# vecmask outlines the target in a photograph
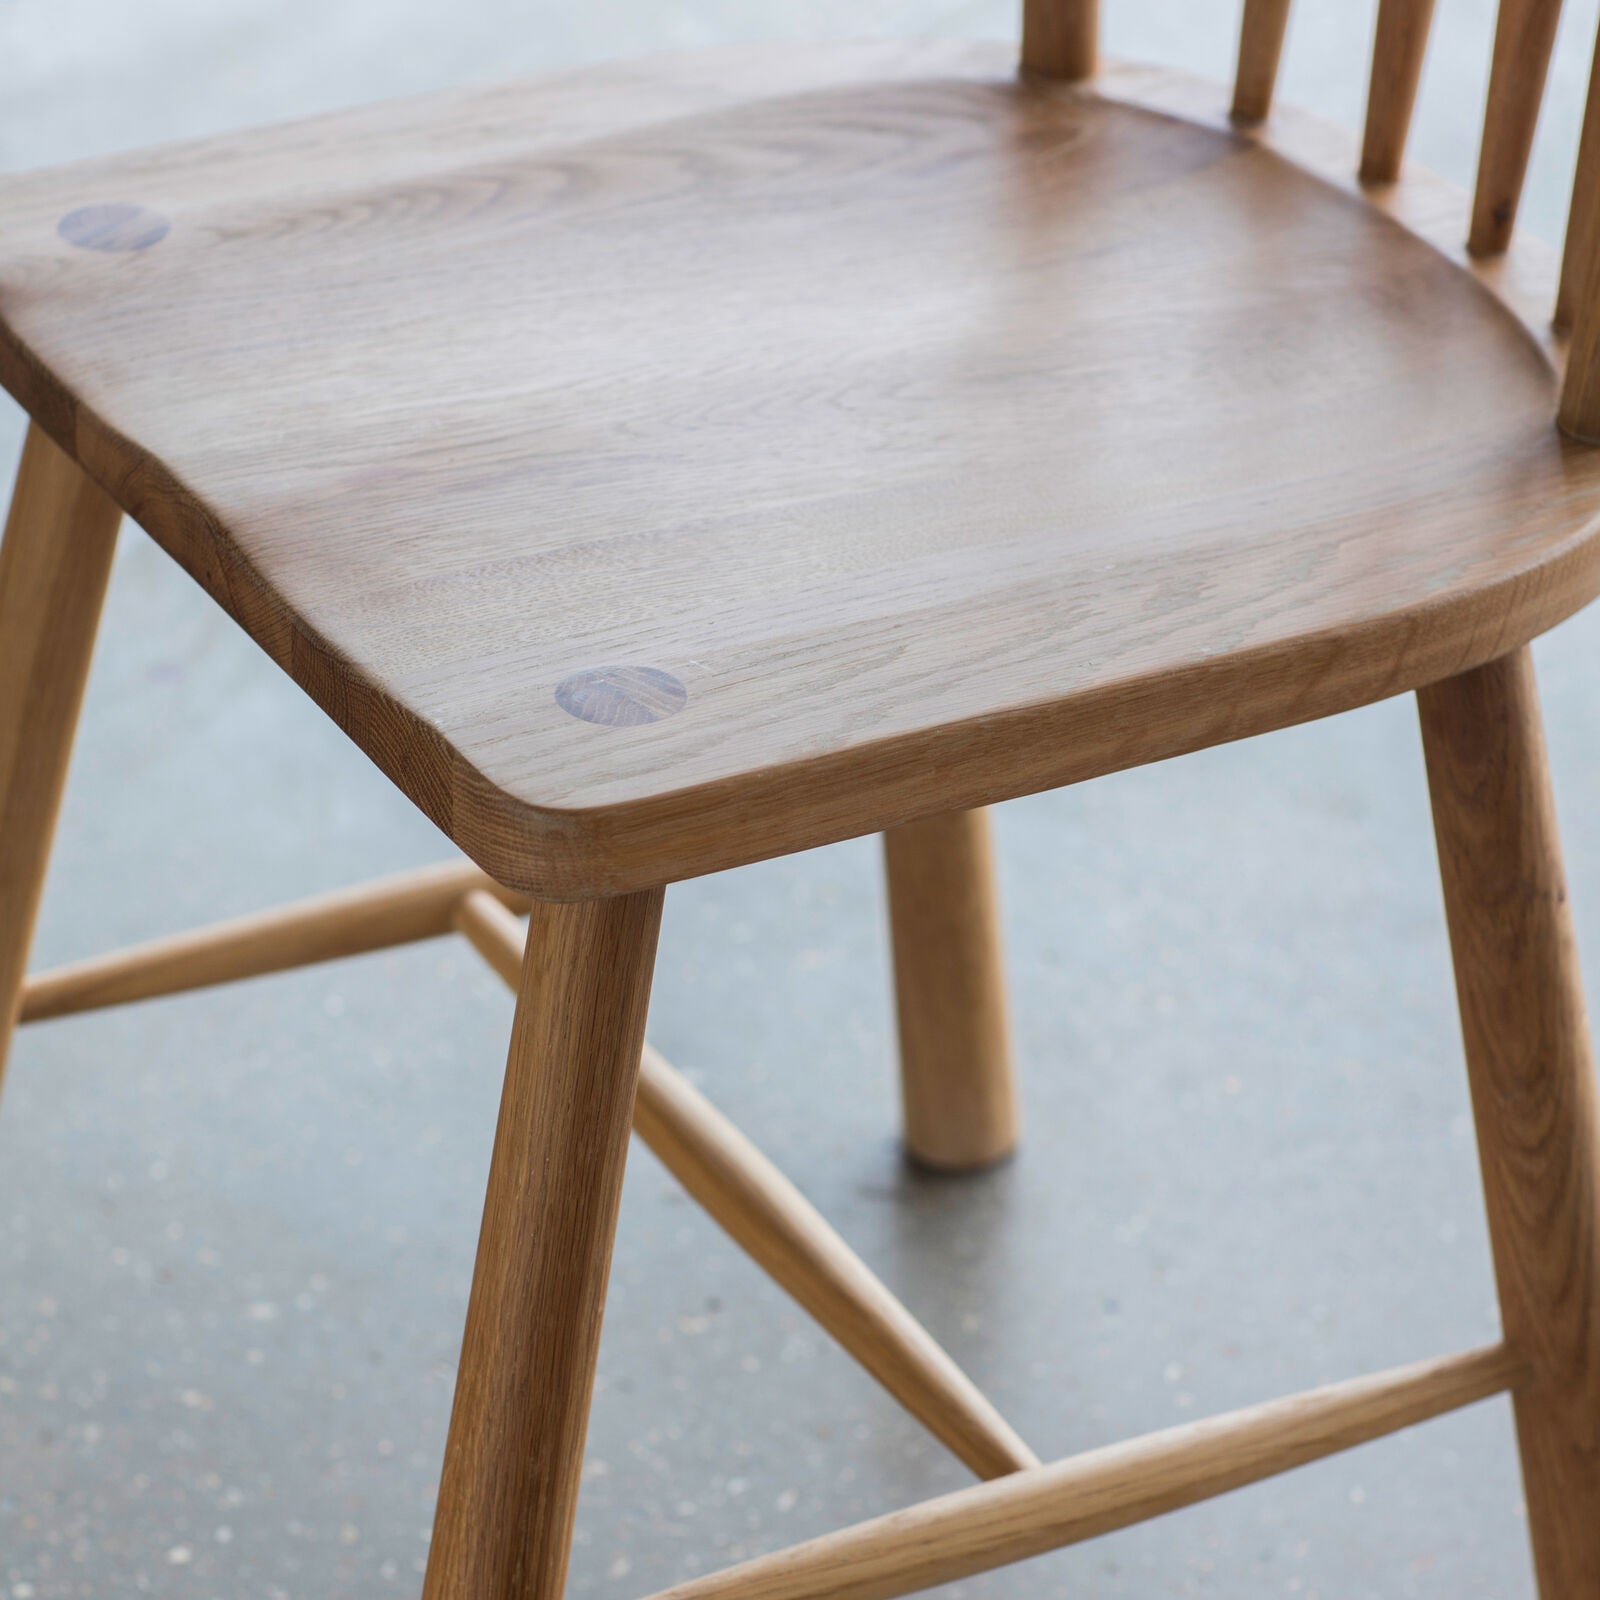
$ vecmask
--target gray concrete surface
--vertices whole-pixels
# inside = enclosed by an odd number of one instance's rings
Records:
[[[679,887],[669,898],[651,1032],[800,1183],[1049,1455],[1493,1336],[1495,1317],[1413,711],[1405,701],[1003,808],[998,817],[1027,1140],[1015,1164],[975,1182],[919,1179],[898,1161],[881,889],[871,840]],[[27,1032],[17,1047],[0,1120],[0,1600],[142,1595],[319,1600],[415,1594],[420,1582],[511,1007],[466,950],[443,944]],[[583,1598],[637,1595],[690,1573],[963,1483],[965,1476],[736,1254],[642,1152],[627,1181],[570,1593]],[[37,947],[43,963],[441,855],[445,844],[165,559],[130,529],[123,542]],[[598,0],[527,7],[500,0],[5,0],[0,5],[0,168],[18,168],[409,91],[599,58],[747,38],[1012,29],[1009,4],[892,0]],[[1532,1591],[1507,1408],[1496,1403],[1153,1525],[947,1591],[982,1597],[1527,1597]],[[1573,887],[1592,983],[1600,950],[1600,612],[1565,626],[1538,647]],[[1491,26],[1489,0],[1442,0],[1416,148],[1451,177],[1468,179]],[[1303,104],[1353,119],[1372,5],[1299,0],[1284,87]],[[1111,49],[1224,73],[1235,19],[1231,0],[1105,0]],[[1569,5],[1527,216],[1558,237],[1595,18],[1594,3]],[[0,460],[14,461],[22,424],[0,408]]]

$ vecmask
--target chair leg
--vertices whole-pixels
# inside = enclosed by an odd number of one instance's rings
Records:
[[[121,517],[120,509],[35,425],[27,434],[0,555],[0,1074],[15,1024],[49,851]]]
[[[1550,791],[1531,659],[1526,649],[1419,693],[1419,706],[1496,1274],[1507,1341],[1530,1361],[1533,1377],[1515,1396],[1515,1411],[1536,1572],[1543,1600],[1600,1594],[1600,1123],[1592,1054]]]
[[[896,992],[906,1150],[920,1164],[947,1172],[981,1168],[1011,1154],[1018,1137],[992,849],[987,811],[974,810],[935,817],[901,827],[883,835]]]
[[[563,1591],[617,1210],[621,1191],[663,894],[658,890],[608,900],[533,906],[424,1592],[424,1600],[558,1600]]]

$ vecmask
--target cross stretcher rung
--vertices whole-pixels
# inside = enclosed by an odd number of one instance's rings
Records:
[[[634,1130],[713,1220],[911,1413],[981,1477],[991,1478],[1036,1466],[1039,1460],[953,1360],[772,1162],[656,1051],[646,1043],[635,1105]],[[457,925],[509,986],[518,984],[526,935],[519,921],[490,895],[473,892],[457,906]]]
[[[1503,1344],[1367,1376],[1144,1436],[953,1493],[661,1591],[652,1600],[883,1600],[1002,1566],[1107,1533],[1242,1487],[1518,1386],[1529,1376],[1527,1362]]]
[[[1044,1466],[943,1350],[771,1162],[647,1044],[635,1109],[635,1130],[714,1220],[909,1410],[988,1482],[663,1590],[655,1600],[886,1600],[1076,1543],[1241,1487],[1517,1386],[1528,1374],[1527,1362],[1503,1345],[1404,1367],[1145,1436]],[[20,1021],[38,1020],[208,986],[460,931],[509,985],[519,982],[527,934],[513,913],[527,905],[468,862],[432,867],[102,956],[29,979],[23,991]]]
[[[527,901],[500,888],[471,862],[461,861],[435,865],[105,954],[30,977],[24,985],[19,1021],[36,1021],[232,982],[452,933],[454,908],[466,893],[481,892],[523,910]]]
[[[635,1130],[714,1220],[900,1402],[981,1477],[989,1478],[1039,1465],[1037,1457],[948,1355],[771,1162],[655,1051],[646,1044],[635,1111]],[[513,989],[519,982],[526,934],[513,912],[527,907],[525,899],[499,887],[468,862],[431,867],[115,952],[32,977],[25,986],[20,1021],[41,1020],[215,985],[461,931]]]

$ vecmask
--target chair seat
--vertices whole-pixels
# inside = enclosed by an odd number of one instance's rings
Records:
[[[0,377],[37,418],[467,852],[509,886],[561,898],[637,887],[1012,795],[1341,709],[1438,678],[1515,647],[1595,594],[1600,467],[1555,432],[1556,378],[1549,353],[1484,281],[1357,195],[1228,127],[1150,109],[1116,76],[1092,90],[1019,85],[999,47],[744,52],[446,96],[7,180],[0,184]]]

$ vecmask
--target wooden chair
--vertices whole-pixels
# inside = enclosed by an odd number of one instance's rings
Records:
[[[1233,102],[1173,74],[1095,67],[1095,9],[1086,0],[1029,0],[1020,81],[1003,51],[961,45],[735,52],[441,97],[8,180],[0,186],[0,377],[33,418],[0,562],[0,980],[15,1020],[58,1015],[459,930],[519,993],[425,1593],[429,1600],[552,1600],[562,1591],[625,1148],[635,1127],[725,1229],[987,1482],[667,1591],[676,1600],[888,1597],[1095,1536],[1506,1390],[1514,1402],[1541,1595],[1600,1595],[1600,1123],[1527,643],[1600,590],[1600,99],[1591,94],[1564,263],[1512,229],[1558,11],[1556,0],[1504,0],[1473,201],[1401,166],[1431,0],[1382,0],[1364,145],[1269,107],[1288,0],[1248,0]],[[1504,1341],[1044,1465],[771,1165],[643,1042],[664,884],[873,830],[887,835],[911,1144],[935,1163],[983,1161],[1010,1145],[1011,1105],[984,820],[974,807],[1417,690],[1504,1324]],[[136,518],[472,860],[25,980],[24,959],[120,515]]]

